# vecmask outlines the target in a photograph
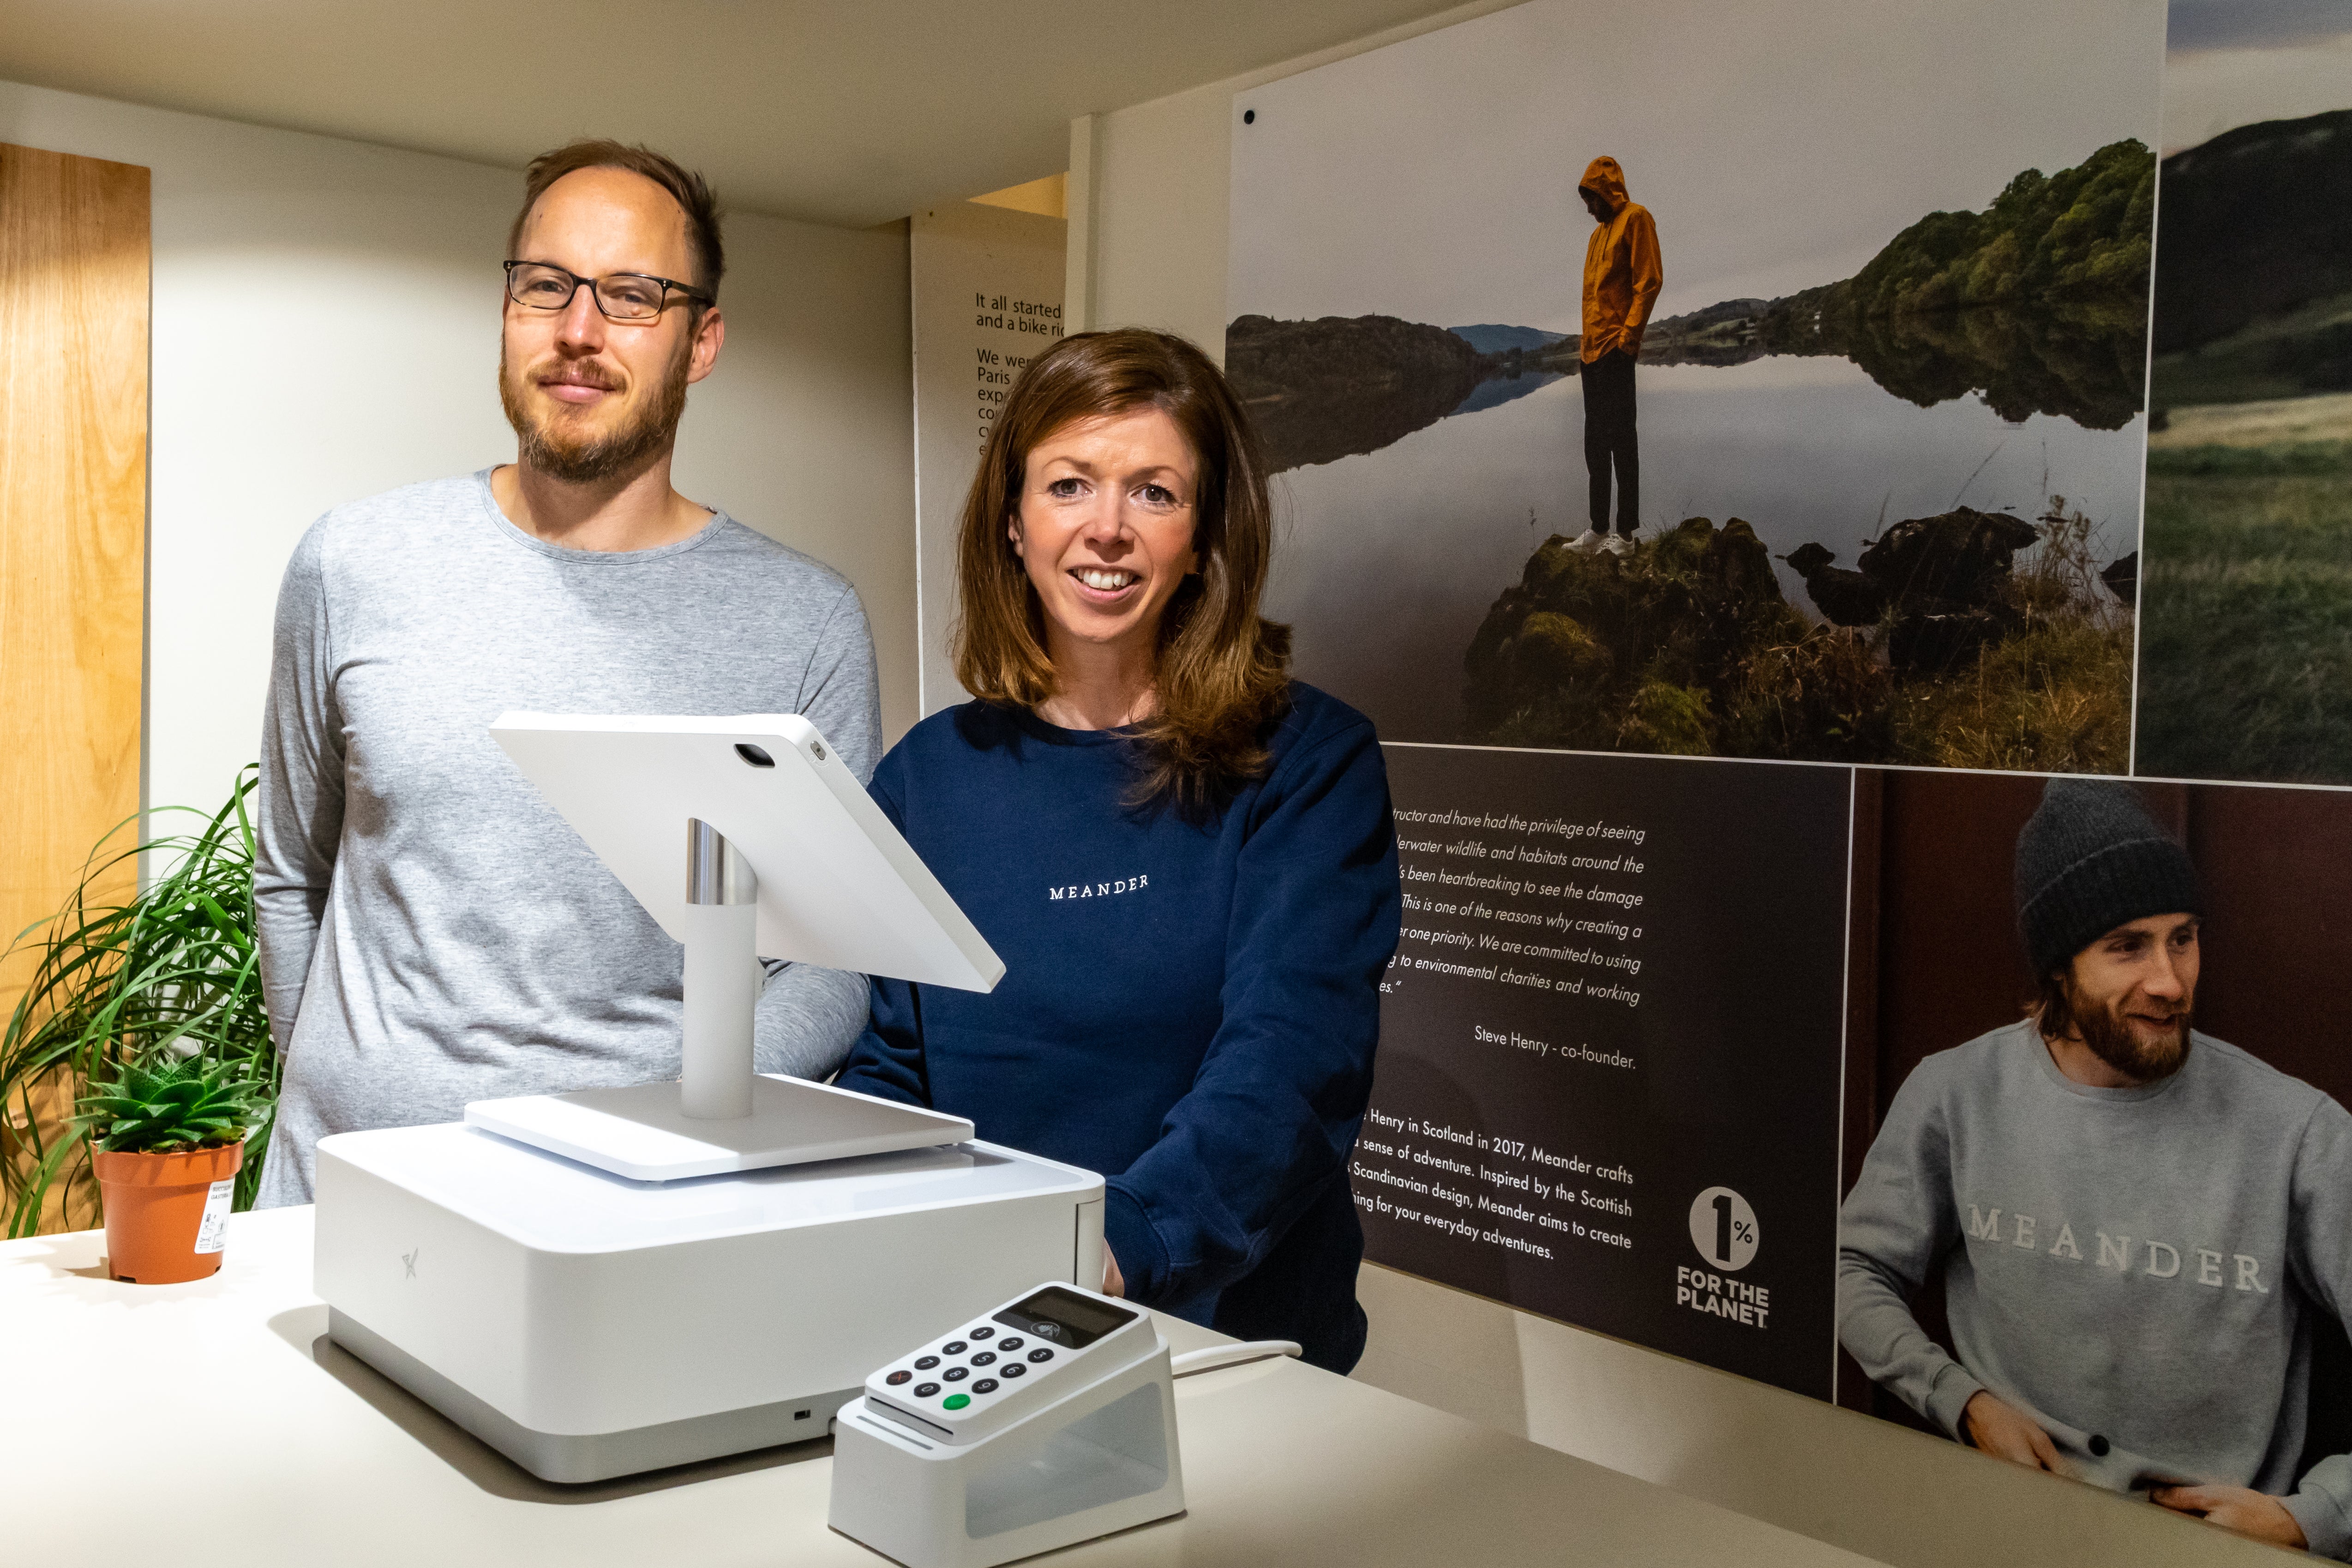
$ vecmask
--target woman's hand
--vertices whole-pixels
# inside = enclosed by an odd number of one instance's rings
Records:
[[[1124,1298],[1125,1293],[1123,1278],[1116,1258],[1107,1245],[1104,1249],[1104,1277],[1101,1288],[1102,1293],[1116,1298]]]

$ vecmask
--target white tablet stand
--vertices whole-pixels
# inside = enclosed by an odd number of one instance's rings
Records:
[[[655,717],[507,714],[490,726],[493,736],[537,788],[685,952],[681,1081],[471,1102],[467,1122],[635,1180],[660,1181],[962,1142],[974,1135],[971,1121],[753,1069],[753,1017],[763,978],[760,955],[961,989],[989,991],[1004,966],[814,726],[799,716]]]

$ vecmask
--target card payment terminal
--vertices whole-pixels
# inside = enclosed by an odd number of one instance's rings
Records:
[[[1119,1300],[1068,1285],[1049,1282],[970,1321],[876,1371],[837,1419],[831,1510],[832,1527],[913,1568],[984,1568],[1181,1512],[1184,1507],[1168,1346],[1148,1313]]]

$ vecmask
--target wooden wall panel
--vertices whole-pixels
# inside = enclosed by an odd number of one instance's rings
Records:
[[[147,468],[150,268],[150,171],[141,167],[0,144],[0,946],[58,908],[100,835],[139,809]],[[0,963],[0,1016],[13,1008],[33,965],[22,954]],[[127,866],[114,892],[131,890]]]

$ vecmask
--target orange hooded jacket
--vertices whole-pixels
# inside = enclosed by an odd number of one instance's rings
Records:
[[[1589,242],[1583,277],[1581,359],[1589,363],[1619,348],[1637,354],[1653,306],[1662,288],[1663,272],[1654,221],[1647,209],[1629,201],[1622,170],[1612,157],[1602,156],[1591,161],[1579,186],[1598,194],[1612,212],[1607,221],[1597,224]]]

